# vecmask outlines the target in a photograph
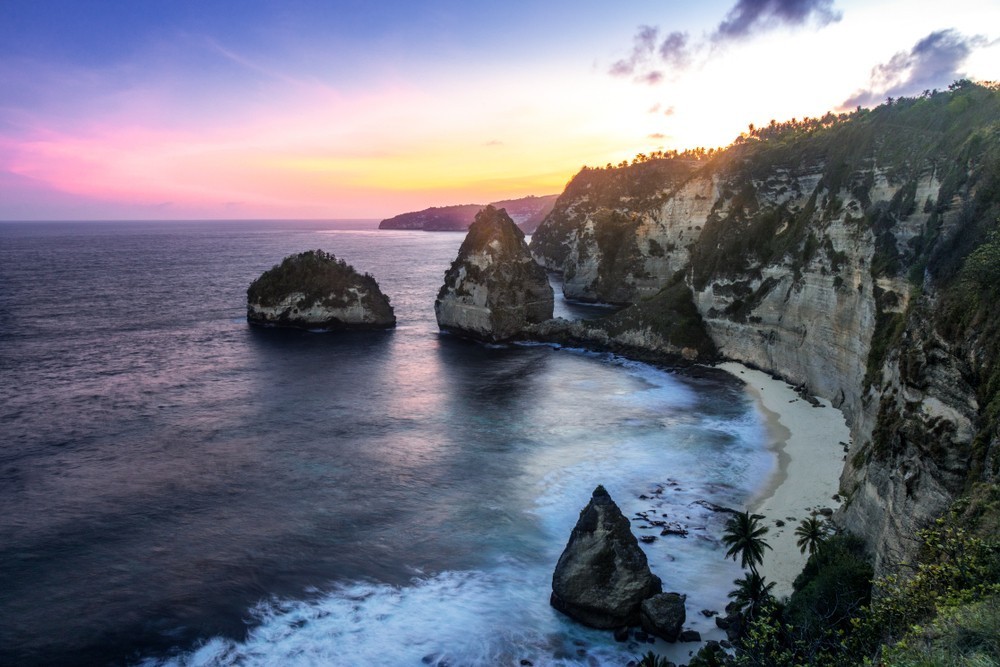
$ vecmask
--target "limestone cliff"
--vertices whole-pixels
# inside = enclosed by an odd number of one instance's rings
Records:
[[[1000,373],[996,372],[998,318],[986,307],[1000,286],[1000,241],[995,255],[988,252],[1000,211],[1000,92],[965,81],[952,89],[867,110],[757,129],[728,149],[701,161],[659,158],[610,169],[585,169],[572,181],[532,240],[532,252],[549,267],[564,271],[567,297],[630,303],[671,283],[678,269],[709,334],[721,355],[767,370],[834,402],[852,426],[853,440],[841,484],[847,501],[838,520],[864,536],[880,561],[907,552],[914,529],[936,517],[971,481],[996,479]],[[979,274],[990,276],[971,288],[969,262],[978,257]]]
[[[440,328],[483,341],[500,342],[519,336],[531,325],[551,318],[553,311],[553,293],[544,269],[532,259],[521,231],[503,209],[487,206],[477,216],[459,250],[458,256],[446,273],[445,280],[435,303],[435,313]]]
[[[360,274],[342,260],[321,250],[305,252],[285,258],[282,263],[265,272],[248,287],[247,294],[247,319],[253,325],[332,330],[389,328],[395,326],[396,321],[392,307],[372,276]]]

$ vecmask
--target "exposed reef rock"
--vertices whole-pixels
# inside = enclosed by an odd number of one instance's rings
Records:
[[[582,511],[555,569],[551,599],[552,606],[585,625],[603,629],[640,625],[640,605],[647,599],[662,592],[661,580],[651,573],[645,555],[631,531],[630,523],[602,486],[597,486],[588,505]]]
[[[841,408],[853,432],[841,485],[846,502],[834,519],[866,540],[878,566],[912,555],[912,535],[975,483],[1000,480],[1000,313],[992,306],[1000,297],[1000,138],[1000,90],[961,81],[946,91],[895,100],[876,109],[758,128],[724,151],[637,159],[632,165],[583,170],[573,179],[531,241],[531,252],[550,269],[562,271],[567,297],[635,304],[680,279],[719,354],[780,376]],[[592,322],[552,327],[572,336],[630,340],[633,347],[653,352],[678,347],[678,338],[665,347],[646,316],[624,326]],[[652,306],[663,319],[673,318],[672,307]]]
[[[265,272],[250,285],[247,291],[247,319],[251,324],[309,329],[339,330],[362,329],[381,329],[395,326],[396,319],[388,298],[381,291],[374,278],[367,274],[360,274],[343,260],[321,250],[314,250],[287,257],[280,264]]]
[[[380,222],[379,229],[393,229],[435,231],[466,231],[472,224],[477,213],[485,207],[481,204],[465,204],[429,208],[419,211],[400,214]],[[527,234],[531,234],[551,211],[558,195],[532,196],[490,203],[495,208],[503,208],[517,225]]]
[[[552,318],[553,310],[553,293],[545,270],[532,259],[521,231],[503,209],[487,206],[477,216],[460,248],[457,258],[445,274],[445,280],[435,303],[435,312],[440,329],[487,342],[500,342],[521,336],[530,325]]]

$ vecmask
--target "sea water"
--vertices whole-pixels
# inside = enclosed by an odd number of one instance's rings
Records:
[[[605,355],[538,345],[483,346],[437,332],[433,301],[463,235],[375,230],[368,221],[0,223],[0,664],[355,665],[621,665],[652,647],[681,663],[698,644],[616,643],[609,633],[582,628],[548,606],[552,570],[593,487],[602,483],[632,522],[634,533],[657,537],[643,547],[666,589],[687,594],[688,627],[721,639],[706,611],[721,611],[739,571],[719,543],[725,518],[701,502],[743,508],[766,483],[775,466],[761,419],[736,382],[721,373],[678,373]],[[245,322],[245,289],[254,278],[289,254],[319,247],[374,275],[394,305],[399,326],[387,332],[330,334],[251,328]],[[608,312],[557,299],[557,315],[580,318]],[[687,528],[688,536],[666,535],[635,516],[637,512]]]

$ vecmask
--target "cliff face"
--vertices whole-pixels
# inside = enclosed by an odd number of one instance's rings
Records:
[[[435,303],[435,313],[440,328],[480,340],[495,342],[507,340],[522,334],[529,326],[553,317],[553,293],[544,269],[531,259],[523,233],[503,210],[488,206],[478,214],[459,250],[458,256],[445,275],[445,281]]]
[[[334,255],[318,250],[309,251],[288,257],[280,264],[265,272],[249,286],[247,293],[247,319],[251,324],[297,328],[338,330],[349,329],[373,329],[393,327],[396,322],[393,309],[373,278],[368,275],[362,275]]]
[[[998,337],[987,335],[997,320],[984,305],[1000,280],[1000,242],[995,256],[981,250],[1000,213],[1000,93],[967,83],[956,89],[845,116],[767,127],[717,155],[697,162],[661,158],[613,169],[584,170],[570,184],[532,241],[532,252],[549,267],[564,271],[567,297],[631,303],[671,283],[678,270],[711,337],[722,356],[765,369],[830,400],[845,412],[854,438],[841,483],[847,499],[839,520],[865,537],[880,561],[908,552],[914,530],[938,515],[972,481],[996,477],[997,374],[993,373]],[[995,269],[997,280],[969,289],[967,263],[979,252],[986,274]]]

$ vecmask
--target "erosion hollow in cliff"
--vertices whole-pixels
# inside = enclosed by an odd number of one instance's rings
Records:
[[[280,264],[265,272],[250,285],[247,291],[247,318],[249,323],[256,325],[329,330],[378,329],[395,327],[396,319],[388,298],[381,291],[375,279],[367,274],[360,274],[343,260],[322,250],[312,250],[287,257]]]
[[[533,260],[521,231],[503,209],[488,206],[478,213],[461,246],[457,257],[445,274],[444,283],[435,302],[435,312],[440,329],[487,342],[502,342],[518,337],[528,326],[551,318],[553,311],[553,292],[544,269]]]
[[[662,592],[662,581],[651,572],[645,555],[632,532],[630,522],[622,513],[603,486],[597,486],[590,501],[582,511],[554,571],[551,603],[553,607],[585,625],[605,629],[639,625],[641,620],[641,606],[644,601]]]

